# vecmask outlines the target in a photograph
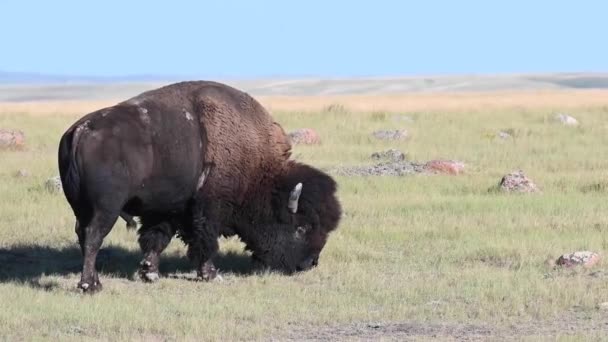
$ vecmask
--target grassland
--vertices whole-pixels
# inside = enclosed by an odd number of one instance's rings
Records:
[[[218,264],[224,276],[224,282],[202,283],[187,280],[192,273],[181,242],[173,241],[160,263],[164,278],[152,285],[140,282],[134,275],[140,257],[135,236],[120,220],[105,242],[99,264],[105,291],[95,296],[82,296],[76,289],[81,262],[73,227],[73,218],[64,197],[44,191],[43,181],[57,174],[56,153],[59,136],[75,118],[104,103],[44,103],[0,105],[0,127],[25,131],[28,146],[25,151],[0,151],[0,338],[6,340],[281,340],[432,339],[600,340],[608,335],[608,311],[600,305],[608,301],[608,263],[604,262],[591,269],[554,269],[547,264],[566,251],[587,250],[608,253],[608,91],[555,91],[530,93],[494,93],[302,98],[261,98],[287,130],[306,126],[316,129],[324,141],[318,146],[295,146],[294,157],[323,168],[370,163],[370,153],[392,147],[407,151],[410,159],[423,161],[438,158],[455,158],[468,164],[464,176],[418,175],[403,177],[335,177],[346,214],[339,229],[332,235],[316,269],[293,277],[248,274],[249,262],[238,239],[222,240]],[[521,168],[543,189],[541,194],[511,195],[489,191],[505,173]],[[412,134],[410,140],[394,142],[376,141],[369,134],[376,129],[405,128]],[[581,121],[579,127],[567,127],[551,121],[555,112],[567,112]],[[503,140],[492,137],[497,131],[510,129],[515,139]],[[31,175],[23,178],[12,177],[18,169],[27,169]],[[326,105],[341,104],[345,110],[326,111]],[[410,116],[411,122],[396,120],[396,114]]]

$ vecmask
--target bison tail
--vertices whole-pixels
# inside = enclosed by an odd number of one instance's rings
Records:
[[[61,139],[59,147],[59,152],[58,159],[61,182],[64,194],[75,212],[76,214],[76,208],[80,195],[80,180],[79,169],[77,164],[76,155],[77,140],[78,136],[71,130],[66,133]]]

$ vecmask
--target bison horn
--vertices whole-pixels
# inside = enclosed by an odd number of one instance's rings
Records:
[[[298,203],[302,190],[302,183],[298,183],[291,192],[289,198],[288,207],[291,211],[292,213],[296,213],[298,208]]]

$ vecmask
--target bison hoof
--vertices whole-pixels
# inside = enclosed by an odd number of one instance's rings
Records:
[[[202,272],[199,272],[198,277],[198,279],[207,282],[213,280],[218,276],[217,270],[213,269],[211,270],[206,270]]]
[[[156,272],[149,272],[145,273],[142,273],[141,277],[142,279],[143,280],[147,282],[155,282],[159,280],[159,274]]]
[[[79,282],[78,284],[78,288],[82,290],[84,294],[85,293],[92,294],[96,292],[102,291],[102,287],[101,283],[97,282],[90,284],[86,282]]]
[[[141,280],[145,282],[154,282],[158,281],[160,277],[158,273],[149,269],[145,268],[141,268],[138,273]]]
[[[145,259],[140,262],[140,267],[138,272],[139,276],[143,281],[148,282],[155,282],[159,279],[158,266],[154,264],[150,261]]]

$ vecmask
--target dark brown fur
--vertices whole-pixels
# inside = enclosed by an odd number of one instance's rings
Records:
[[[254,259],[264,266],[288,272],[304,270],[316,265],[329,233],[337,227],[341,212],[340,204],[335,196],[336,185],[333,179],[319,170],[290,160],[291,146],[283,129],[258,102],[245,93],[220,83],[199,81],[177,83],[143,93],[118,105],[88,114],[66,131],[60,144],[59,163],[66,196],[78,219],[77,230],[85,259],[81,284],[85,284],[84,289],[100,286],[96,271],[91,267],[98,250],[84,251],[90,235],[99,246],[120,213],[142,217],[139,242],[144,254],[141,266],[141,277],[149,280],[157,274],[160,255],[176,232],[188,245],[190,258],[197,262],[199,274],[204,279],[214,278],[216,271],[210,260],[217,250],[218,234],[239,236],[253,253]],[[304,184],[297,213],[289,212],[287,204],[290,191],[299,183]],[[150,112],[147,117],[134,118],[141,111]],[[200,189],[201,174],[210,171]],[[79,129],[85,122],[94,123],[85,130]],[[194,120],[200,129],[193,129],[190,122]]]

